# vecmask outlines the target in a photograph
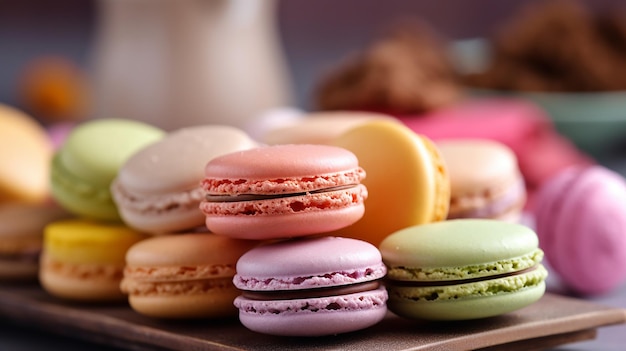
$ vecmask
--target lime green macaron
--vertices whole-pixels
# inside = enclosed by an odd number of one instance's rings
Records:
[[[121,166],[130,156],[143,147],[162,138],[164,134],[162,130],[141,122],[121,119],[98,119],[85,122],[75,128],[53,157],[51,171],[51,188],[54,199],[67,210],[77,215],[93,219],[119,221],[120,217],[110,192],[110,187]]]
[[[488,219],[457,219],[410,227],[397,231],[383,240],[379,247],[388,270],[387,283],[389,294],[388,308],[397,315],[409,318],[431,320],[462,320],[484,318],[511,312],[531,304],[541,298],[545,291],[546,270],[541,264],[543,253],[538,247],[538,238],[534,231],[523,225]]]

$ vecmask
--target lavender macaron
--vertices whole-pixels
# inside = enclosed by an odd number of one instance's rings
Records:
[[[387,292],[380,282],[387,272],[379,251],[375,246],[360,240],[337,237],[308,237],[265,244],[248,251],[238,261],[234,285],[244,292],[233,302],[239,310],[239,319],[248,329],[265,334],[291,336],[321,336],[350,332],[370,327],[383,319],[386,313]]]

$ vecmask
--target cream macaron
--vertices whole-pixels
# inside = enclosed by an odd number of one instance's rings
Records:
[[[448,218],[483,218],[504,220],[512,222],[519,222],[526,199],[526,192],[524,180],[519,169],[516,156],[507,146],[495,141],[479,139],[450,139],[437,141],[437,145],[446,163],[450,174],[451,194]]]

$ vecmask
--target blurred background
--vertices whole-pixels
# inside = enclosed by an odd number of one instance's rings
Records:
[[[149,121],[168,129],[195,123],[203,118],[211,122],[245,125],[255,114],[268,108],[287,105],[307,110],[313,108],[315,90],[321,79],[347,58],[361,53],[383,32],[394,24],[407,18],[417,18],[447,41],[492,37],[533,1],[455,0],[435,2],[425,0],[347,1],[316,0],[269,1],[254,5],[244,0],[132,0],[126,1],[112,0],[0,1],[0,101],[25,110],[46,123],[85,118],[117,115]],[[603,143],[605,133],[611,133],[610,139],[621,139],[625,126],[621,94],[610,99],[619,103],[602,122],[592,143]],[[608,13],[621,6],[618,0],[580,0],[589,13]],[[581,127],[589,135],[588,125],[576,120],[573,132],[567,121],[558,129],[579,139]],[[226,54],[217,59],[206,53],[224,47],[238,45],[247,49],[225,50]],[[261,63],[256,67],[241,58],[258,56]],[[559,100],[555,114],[572,113],[558,109],[570,102]],[[167,105],[164,97],[169,97],[185,106]],[[208,103],[218,117],[204,115]],[[232,28],[231,23],[248,24],[248,29]],[[203,73],[210,84],[197,83]],[[592,106],[591,110],[584,113],[601,114]],[[165,78],[159,77],[165,70],[170,75]],[[215,59],[219,64],[203,64]],[[583,139],[581,148],[589,148]],[[217,24],[208,26],[201,23],[212,22]],[[553,101],[546,101],[548,110]],[[207,66],[218,67],[211,72]],[[131,79],[132,74],[143,79]],[[233,100],[233,91],[239,95]]]
[[[309,106],[311,91],[319,76],[346,56],[364,48],[380,32],[397,21],[410,16],[416,16],[427,22],[448,38],[458,39],[490,36],[523,6],[532,1],[516,0],[503,1],[491,0],[476,0],[469,2],[461,0],[447,0],[439,3],[426,0],[388,0],[383,2],[374,0],[347,0],[338,2],[330,0],[291,0],[278,2],[276,10],[280,38],[288,63],[297,103],[305,107]],[[85,69],[89,69],[95,38],[98,0],[58,0],[54,1],[38,0],[10,1],[0,1],[0,101],[20,104],[17,89],[20,76],[30,62],[40,57],[53,55],[65,57]],[[594,11],[603,11],[619,5],[620,0],[587,0],[581,2]]]

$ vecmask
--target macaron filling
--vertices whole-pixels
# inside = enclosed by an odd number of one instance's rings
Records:
[[[427,281],[439,282],[444,281],[456,281],[460,282],[465,279],[485,278],[489,278],[496,274],[510,274],[526,270],[538,266],[544,257],[544,252],[540,249],[536,249],[525,255],[509,259],[486,263],[461,267],[411,267],[397,266],[389,267],[388,272],[388,278],[395,281],[408,281],[412,282]]]
[[[319,298],[331,296],[343,295],[364,292],[372,290],[376,290],[381,286],[380,281],[370,281],[372,282],[367,282],[342,286],[328,287],[310,289],[296,290],[264,291],[243,291],[242,296],[248,299],[257,300],[285,300],[294,299],[315,298]]]
[[[208,194],[200,206],[201,210],[207,215],[272,215],[331,209],[339,209],[363,204],[368,195],[366,187],[360,183],[348,186],[334,187],[303,192],[268,194],[245,193],[229,195]]]
[[[350,186],[358,184],[365,178],[365,172],[363,168],[358,167],[347,171],[328,174],[294,177],[290,177],[270,179],[231,179],[207,177],[202,182],[202,186],[208,194],[216,195],[257,194],[294,194],[314,191],[332,188],[340,186]]]
[[[183,192],[173,193],[162,195],[140,195],[131,193],[125,188],[118,181],[114,181],[111,188],[114,197],[118,206],[122,207],[126,210],[146,215],[151,214],[156,215],[164,213],[185,210],[192,208],[197,208],[205,196],[205,192],[201,187],[196,187]]]
[[[390,298],[395,299],[408,299],[414,301],[421,301],[426,302],[435,301],[456,300],[464,298],[472,298],[490,296],[506,293],[511,293],[530,288],[537,287],[544,283],[547,276],[547,271],[541,264],[535,267],[514,273],[474,279],[451,281],[423,282],[416,282],[412,283],[406,282],[389,282],[394,287],[390,291]]]

